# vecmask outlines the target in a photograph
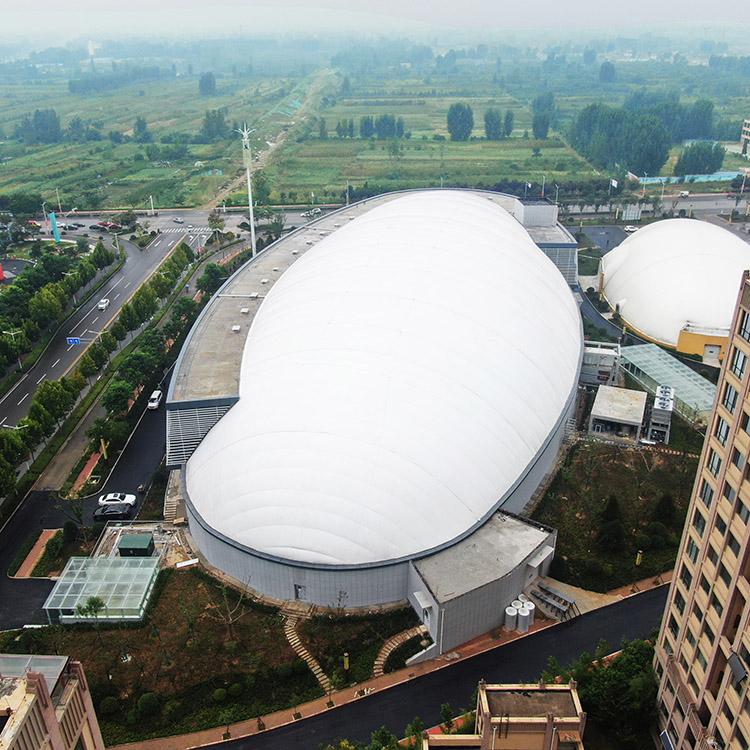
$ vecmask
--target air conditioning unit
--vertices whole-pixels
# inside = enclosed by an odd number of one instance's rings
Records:
[[[267,278],[263,278],[265,279],[261,279],[260,283],[263,285],[265,285],[269,283],[269,279]]]
[[[258,299],[259,295],[258,292],[254,292],[249,295],[250,300],[251,299]]]
[[[245,307],[242,307],[240,311],[241,314],[245,315],[249,314],[249,308]]]
[[[241,328],[241,326],[236,324],[231,327],[232,332],[236,333],[240,332]]]

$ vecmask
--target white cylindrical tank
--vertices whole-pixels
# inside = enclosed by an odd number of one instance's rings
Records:
[[[517,617],[517,630],[521,633],[525,633],[529,631],[531,617],[530,612],[524,605],[518,610]]]
[[[517,609],[519,609],[523,606],[523,602],[519,599],[516,599],[511,602],[511,606]]]
[[[517,599],[523,603],[528,603],[529,601],[528,597],[523,593],[520,593],[517,598]]]
[[[532,602],[527,600],[524,605],[527,610],[528,610],[529,614],[529,626],[533,625],[535,616],[535,604]]]
[[[512,606],[508,606],[505,610],[505,620],[504,627],[506,631],[512,631],[516,630],[517,624],[517,618],[518,612],[517,608]]]

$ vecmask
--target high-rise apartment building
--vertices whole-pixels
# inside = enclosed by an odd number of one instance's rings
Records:
[[[716,400],[709,423],[656,650],[655,668],[659,677],[659,720],[665,750],[709,749],[746,750],[750,747],[750,697],[748,693],[750,660],[750,416],[750,278],[744,273],[730,333],[729,346],[721,371]]]

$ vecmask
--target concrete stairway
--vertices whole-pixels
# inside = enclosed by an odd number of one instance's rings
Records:
[[[165,522],[169,523],[173,523],[175,519],[178,503],[178,499],[174,495],[170,496],[170,494],[166,493],[164,501],[163,514]]]
[[[332,687],[329,679],[325,674],[317,660],[309,652],[302,643],[297,632],[297,626],[300,619],[293,615],[287,615],[285,619],[284,630],[285,635],[289,643],[300,658],[304,660],[315,676],[320,685],[327,694],[331,691]]]
[[[409,640],[418,636],[427,634],[427,628],[423,625],[419,625],[395,635],[388,640],[382,647],[375,661],[373,669],[373,677],[383,676],[385,663],[390,654],[399,646]]]

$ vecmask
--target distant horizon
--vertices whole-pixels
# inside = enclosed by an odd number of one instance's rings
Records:
[[[469,0],[461,5],[461,15],[448,3],[414,0],[406,5],[395,0],[382,0],[378,10],[355,0],[324,0],[320,2],[301,2],[297,0],[277,0],[273,6],[260,5],[250,8],[241,0],[225,0],[209,9],[195,0],[164,0],[156,12],[150,0],[131,0],[126,9],[110,0],[80,0],[62,8],[56,0],[42,0],[33,6],[18,6],[4,10],[0,44],[29,46],[34,49],[77,41],[116,39],[234,38],[256,36],[351,36],[372,37],[380,35],[469,43],[490,42],[513,36],[525,37],[536,32],[544,39],[563,39],[577,33],[613,38],[619,36],[686,36],[715,39],[750,49],[750,22],[717,24],[715,9],[701,2],[669,0],[657,6],[644,0],[632,0],[626,18],[621,8],[606,8],[595,0],[577,0],[563,5],[551,0],[536,0],[533,14],[528,14],[528,6],[517,5],[501,10],[486,0]]]

